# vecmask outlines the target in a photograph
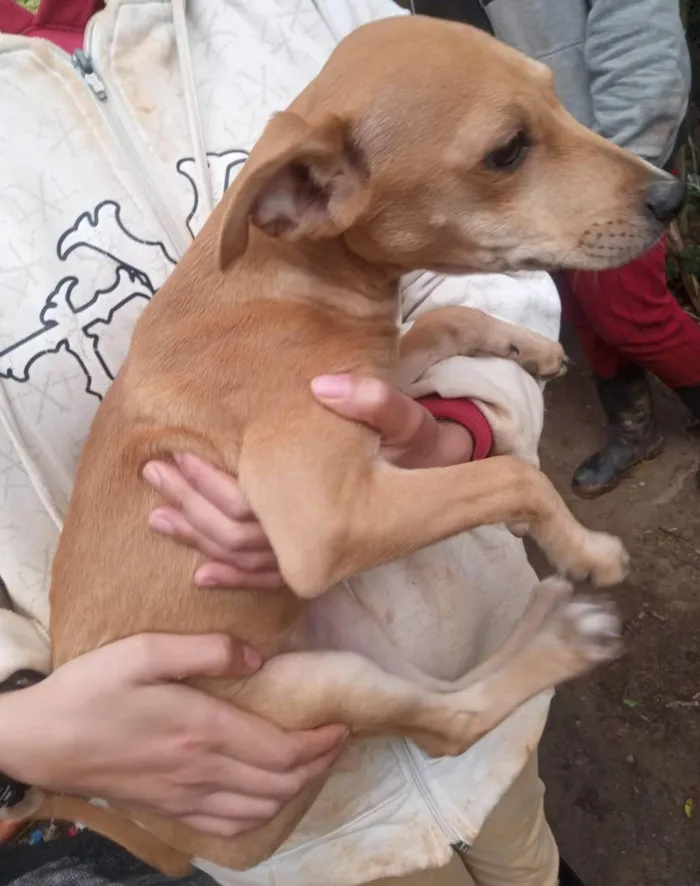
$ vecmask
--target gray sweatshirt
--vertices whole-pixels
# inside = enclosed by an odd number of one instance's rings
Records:
[[[658,166],[664,166],[671,156],[687,111],[691,81],[691,64],[679,12],[679,0],[481,0],[496,37],[548,65],[553,71],[558,93],[565,106],[580,122]]]

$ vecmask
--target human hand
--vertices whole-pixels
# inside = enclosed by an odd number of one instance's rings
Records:
[[[144,634],[121,640],[66,663],[38,685],[0,696],[0,721],[8,727],[0,731],[0,771],[20,781],[52,791],[105,799],[177,819],[207,833],[230,837],[271,819],[287,801],[329,768],[341,751],[345,729],[334,725],[308,731],[286,732],[265,720],[175,681],[196,676],[245,676],[255,672],[260,662],[258,654],[222,635],[195,636]]]
[[[236,479],[191,454],[175,455],[176,465],[153,461],[144,467],[144,478],[166,498],[170,506],[155,509],[150,516],[149,525],[155,531],[193,547],[211,559],[195,572],[195,581],[202,587],[273,589],[284,585],[273,552]],[[340,415],[367,424],[379,432],[382,438],[381,454],[390,462],[406,468],[433,467],[461,463],[472,458],[473,439],[466,429],[455,423],[438,421],[421,405],[384,382],[368,377],[321,376],[312,382],[312,388],[320,402]]]
[[[312,381],[312,389],[318,400],[338,414],[370,426],[381,435],[380,453],[389,462],[403,468],[427,468],[448,466],[470,461],[473,451],[472,435],[462,425],[449,421],[439,421],[421,404],[390,385],[373,377],[345,375],[319,376]]]

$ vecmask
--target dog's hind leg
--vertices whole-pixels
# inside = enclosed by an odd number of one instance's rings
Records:
[[[231,687],[229,699],[289,729],[311,728],[330,722],[347,723],[356,733],[389,734],[411,737],[432,755],[460,754],[528,699],[546,689],[571,678],[616,655],[619,648],[618,620],[608,604],[582,598],[571,598],[571,585],[559,579],[549,579],[536,587],[531,605],[514,632],[488,661],[454,684],[444,684],[439,692],[433,680],[425,680],[429,688],[386,673],[369,660],[353,653],[327,652],[304,652],[282,655],[267,662],[258,674]],[[207,679],[203,686],[222,698],[221,685]]]

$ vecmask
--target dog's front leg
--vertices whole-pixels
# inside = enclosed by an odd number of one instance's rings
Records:
[[[337,582],[475,527],[498,523],[527,525],[530,533],[559,573],[580,580],[590,578],[597,585],[614,585],[625,577],[629,558],[619,540],[607,534],[591,532],[578,523],[548,479],[539,470],[520,460],[506,455],[449,467],[411,471],[395,468],[372,454],[379,447],[375,435],[358,425],[337,419],[319,408],[310,412],[303,427],[294,428],[285,447],[271,434],[251,436],[244,445],[239,464],[239,479],[274,549],[285,581],[302,598],[316,597]]]
[[[477,309],[465,307],[442,307],[421,315],[400,341],[400,358],[395,378],[399,389],[405,389],[433,365],[452,356],[496,356],[514,360],[530,374],[539,379],[550,379],[564,374],[569,361],[561,345],[521,326],[500,320]]]

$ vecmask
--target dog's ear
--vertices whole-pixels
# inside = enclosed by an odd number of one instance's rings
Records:
[[[340,235],[355,222],[369,202],[368,173],[360,153],[352,143],[348,124],[336,117],[329,117],[321,126],[311,126],[294,112],[282,112],[273,117],[231,188],[232,193],[219,230],[218,261],[220,270],[224,270],[247,248],[249,224],[253,224],[271,236],[289,240],[318,239]]]

